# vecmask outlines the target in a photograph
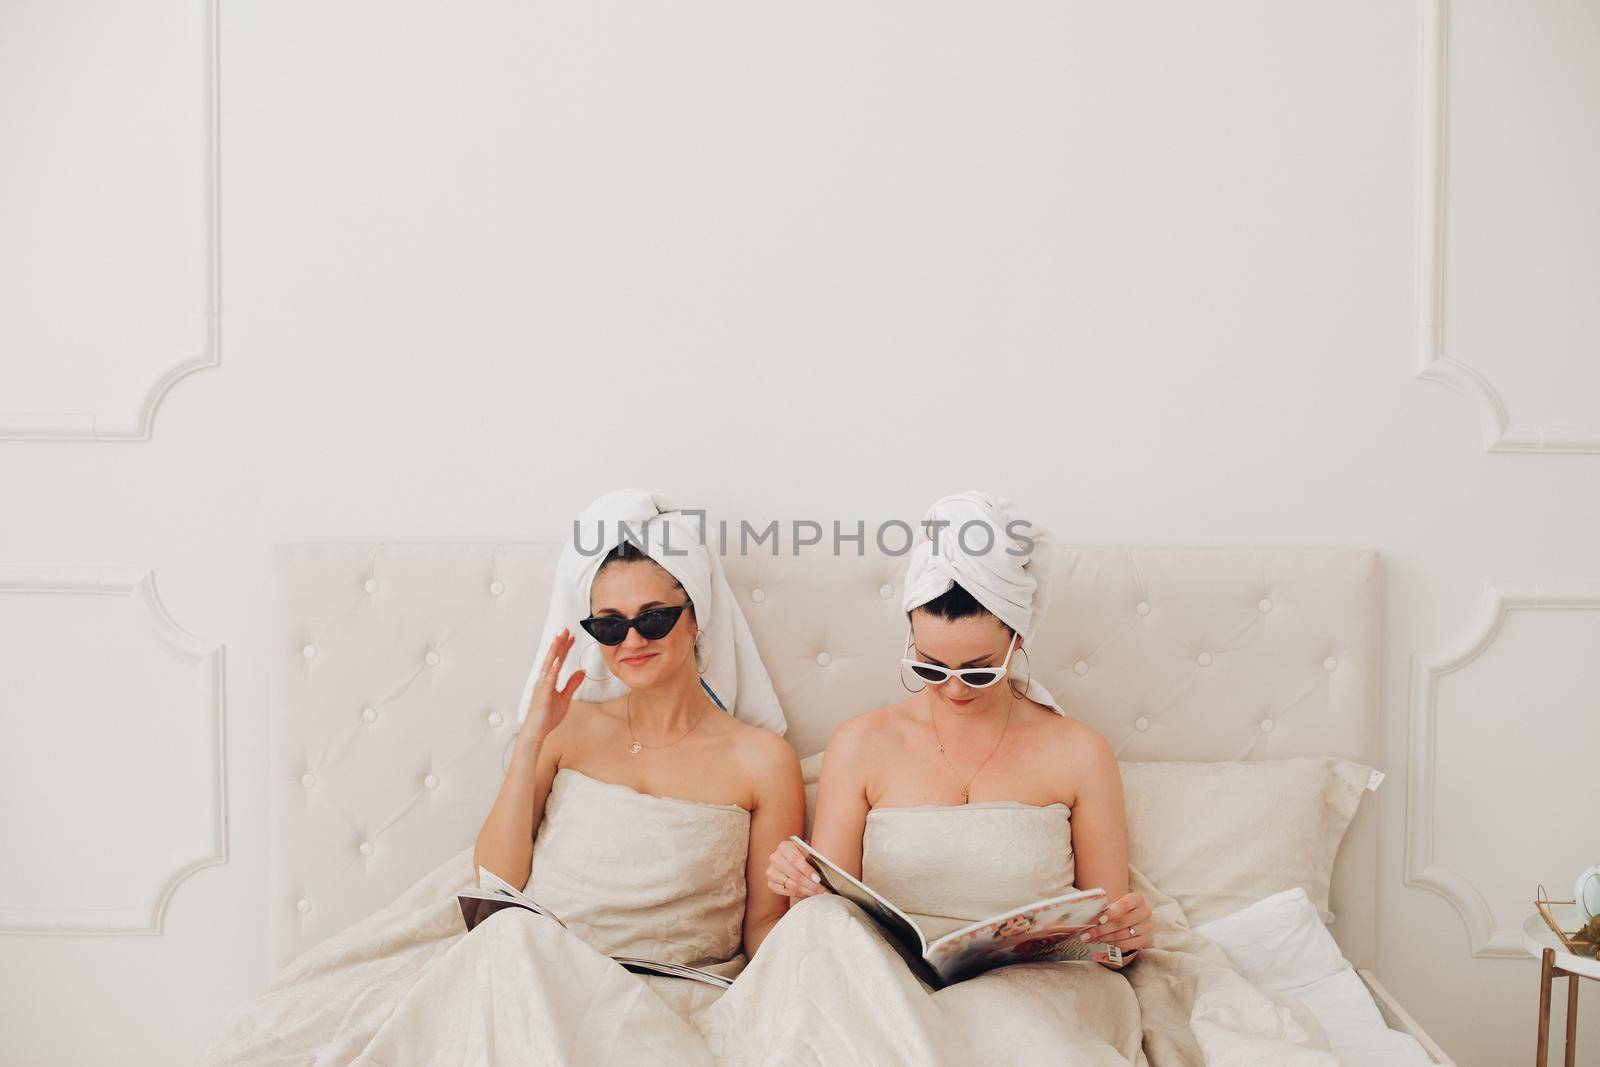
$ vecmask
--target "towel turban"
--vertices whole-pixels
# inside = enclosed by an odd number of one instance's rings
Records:
[[[913,539],[902,604],[908,612],[939,597],[957,584],[1025,641],[1033,637],[1049,605],[1052,544],[1048,529],[1031,521],[1011,502],[976,490],[943,497],[929,508]],[[1030,674],[1027,697],[1064,714],[1041,682]]]

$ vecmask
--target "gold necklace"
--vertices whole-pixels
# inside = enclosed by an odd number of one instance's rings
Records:
[[[706,713],[709,708],[709,703],[696,718],[691,726],[679,737],[675,740],[662,745],[648,746],[643,745],[634,734],[631,721],[631,698],[632,692],[630,688],[625,701],[625,714],[631,739],[630,752],[636,755],[644,749],[648,748],[653,750],[668,747],[679,742],[692,733]]]
[[[991,751],[978,766],[970,777],[966,779],[962,786],[963,804],[970,803],[970,784],[998,749],[1004,737],[1015,706],[1015,697],[1008,704],[1008,714],[1000,735]],[[930,697],[930,720],[933,726],[940,753],[947,765],[959,781],[961,776],[949,759],[938,729],[934,703]]]

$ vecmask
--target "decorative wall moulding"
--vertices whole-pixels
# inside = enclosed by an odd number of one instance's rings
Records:
[[[204,212],[203,273],[205,281],[193,339],[166,360],[154,380],[135,385],[126,401],[116,410],[54,411],[0,410],[0,440],[148,440],[151,436],[156,411],[166,395],[184,376],[220,363],[220,279],[218,49],[217,0],[206,0],[198,6],[204,21],[201,91],[204,97],[203,118],[200,131],[205,162],[204,201],[197,207]],[[28,358],[30,353],[12,353],[13,358]]]
[[[1483,374],[1446,354],[1443,333],[1446,151],[1446,121],[1448,113],[1447,30],[1449,0],[1420,0],[1419,133],[1414,360],[1416,377],[1444,384],[1467,398],[1477,411],[1486,451],[1600,453],[1600,426],[1528,426],[1515,423],[1498,391]]]
[[[13,595],[50,595],[128,597],[143,611],[136,613],[157,639],[158,655],[177,661],[179,671],[195,672],[195,683],[190,694],[199,694],[200,704],[193,708],[196,736],[207,755],[202,792],[192,798],[205,812],[205,839],[170,843],[175,865],[141,885],[131,880],[117,887],[126,891],[126,902],[88,907],[0,906],[0,934],[161,934],[167,904],[177,887],[192,873],[227,862],[227,804],[224,718],[225,698],[224,646],[197,637],[180,627],[162,605],[150,571],[88,567],[0,567],[0,602]],[[146,845],[157,847],[160,829],[152,825]],[[24,818],[43,818],[42,810],[29,811]],[[56,874],[71,875],[69,863]]]
[[[1465,875],[1438,862],[1435,857],[1437,694],[1439,678],[1468,666],[1493,644],[1511,610],[1600,611],[1600,586],[1545,587],[1537,585],[1488,582],[1485,586],[1479,612],[1464,640],[1450,649],[1429,655],[1413,654],[1411,663],[1405,884],[1433,890],[1454,905],[1467,928],[1473,956],[1526,958],[1520,925],[1498,926],[1486,897]]]

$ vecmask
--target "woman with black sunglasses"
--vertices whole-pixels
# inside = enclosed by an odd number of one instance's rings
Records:
[[[741,948],[750,957],[786,909],[787,899],[765,885],[763,859],[783,838],[804,828],[804,790],[796,754],[777,732],[740,721],[726,711],[700,674],[701,626],[682,582],[633,543],[624,540],[603,558],[590,584],[590,614],[578,622],[596,644],[605,669],[627,688],[622,696],[592,704],[573,699],[587,675],[581,667],[558,687],[563,666],[578,637],[565,628],[550,645],[515,743],[510,768],[477,840],[474,862],[540,899],[539,842],[548,797],[554,789],[606,785],[681,804],[738,809],[745,817],[752,878],[738,878],[742,919]],[[607,842],[605,847],[625,856],[623,842]],[[716,896],[727,899],[734,887],[718,886]]]
[[[474,864],[525,892],[557,918],[511,907],[492,913],[433,962],[370,1041],[356,1064],[513,1062],[575,1064],[629,1062],[712,1063],[698,1020],[728,992],[725,985],[640,971],[619,957],[692,968],[731,980],[744,969],[787,908],[787,898],[768,887],[762,873],[775,843],[804,829],[805,796],[798,758],[782,736],[786,723],[717,557],[705,544],[702,516],[638,489],[601,496],[579,519],[558,564],[550,611],[503,784],[474,844]]]

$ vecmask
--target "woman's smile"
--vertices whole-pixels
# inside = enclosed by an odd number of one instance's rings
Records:
[[[634,656],[622,658],[621,662],[630,666],[637,666],[641,665],[658,654],[651,651]]]

